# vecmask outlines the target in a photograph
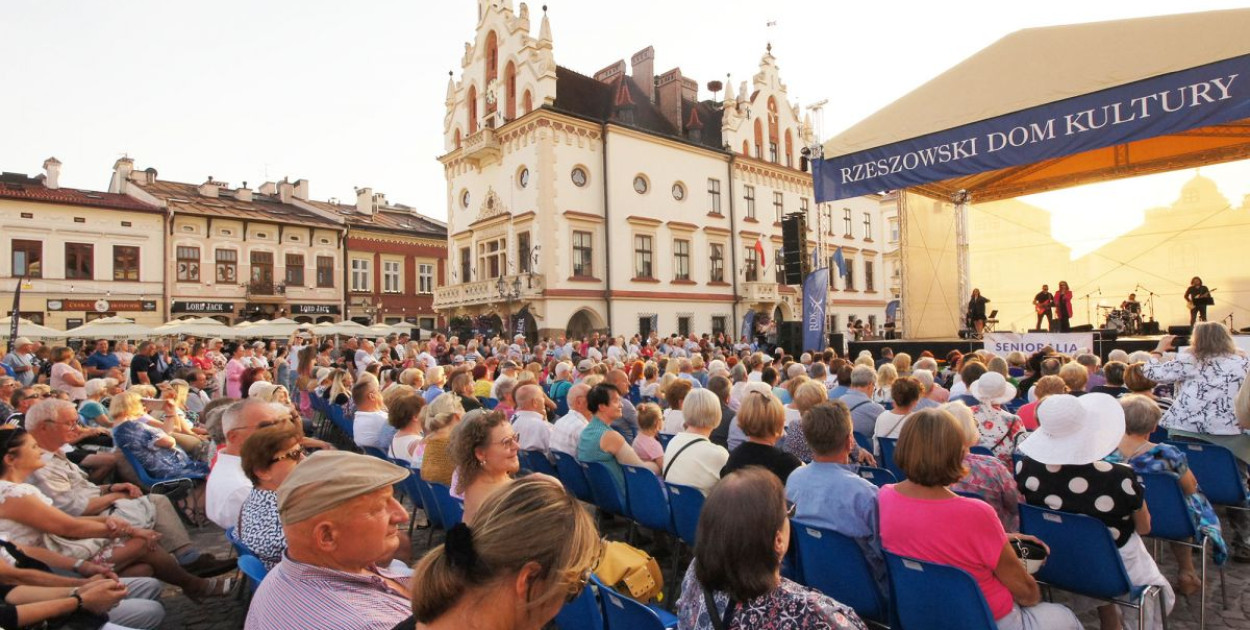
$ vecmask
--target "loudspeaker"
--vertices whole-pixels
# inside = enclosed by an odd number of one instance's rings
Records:
[[[799,212],[785,215],[782,220],[784,277],[786,285],[801,285],[810,268],[806,236],[806,218],[804,213]]]
[[[1118,337],[1118,330],[1109,328],[1105,329],[1101,329],[1094,331],[1095,339],[1107,342],[1115,341]]]
[[[1182,325],[1180,326],[1169,326],[1167,330],[1169,335],[1182,336],[1188,336],[1192,334],[1192,326],[1186,325]]]
[[[1070,326],[1069,332],[1092,332],[1094,329],[1093,325],[1087,324],[1086,325]]]
[[[844,333],[832,333],[828,335],[828,346],[832,348],[837,352],[838,356],[842,356],[845,352],[844,337]]]
[[[802,347],[803,337],[802,322],[777,322],[777,345],[785,350],[788,355],[799,356],[803,351]]]
[[[1159,335],[1161,330],[1160,325],[1158,321],[1146,321],[1141,323],[1141,329],[1140,334],[1145,335]]]

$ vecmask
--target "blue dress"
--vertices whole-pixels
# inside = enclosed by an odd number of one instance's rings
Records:
[[[113,429],[113,436],[116,446],[134,455],[139,461],[149,475],[160,479],[184,476],[206,477],[209,471],[207,462],[194,460],[178,447],[164,448],[155,445],[155,441],[166,435],[163,431],[147,426],[137,419],[120,423]]]

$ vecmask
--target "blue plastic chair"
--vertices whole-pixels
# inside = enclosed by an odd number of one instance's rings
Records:
[[[678,620],[675,615],[657,606],[648,606],[620,594],[610,587],[602,583],[596,576],[592,575],[590,580],[598,587],[605,619],[608,630],[663,630],[677,627]]]
[[[553,450],[556,460],[555,466],[557,471],[557,476],[568,491],[581,501],[593,503],[594,499],[586,474],[581,465],[573,456],[563,452]]]
[[[886,551],[885,556],[894,606],[900,627],[910,630],[946,630],[954,627],[963,630],[997,630],[997,624],[975,579],[962,569],[900,556]]]
[[[880,451],[879,464],[891,472],[897,480],[905,480],[906,476],[901,469],[897,467],[894,461],[894,453],[897,443],[897,438],[878,437],[877,440],[880,446]]]
[[[543,451],[520,451],[523,458],[522,462],[522,466],[533,472],[548,475],[552,477],[559,478],[556,468],[548,458],[547,453]]]
[[[657,433],[656,438],[661,445],[663,449],[667,449],[668,445],[672,440],[676,436],[673,434]]]
[[[1207,571],[1210,540],[1195,527],[1189,513],[1186,500],[1177,475],[1169,472],[1148,473],[1138,473],[1144,487],[1144,498],[1151,517],[1151,530],[1149,536],[1155,539],[1155,556],[1159,557],[1159,539],[1199,549],[1201,553],[1200,628],[1205,628]],[[1220,572],[1224,608],[1228,607],[1226,581],[1223,567],[1217,567]]]
[[[420,470],[406,467],[406,464],[397,460],[389,460],[395,465],[408,468],[409,473],[408,477],[400,483],[400,489],[410,500],[413,504],[413,508],[410,515],[409,533],[410,537],[415,524],[417,509],[424,508],[424,504],[420,489]]]
[[[865,466],[859,466],[858,471],[859,476],[869,481],[879,488],[889,484],[897,483],[897,479],[891,471],[884,468]]]
[[[463,521],[463,514],[464,506],[463,501],[452,497],[448,486],[438,483],[428,483],[435,500],[438,504],[444,528],[448,530]]]
[[[169,477],[157,477],[151,474],[142,464],[135,454],[129,450],[119,446],[116,450],[120,450],[140,481],[140,485],[150,493],[166,495],[177,508],[180,518],[190,524],[198,525],[185,515],[192,510],[199,514],[200,510],[194,506],[192,499],[193,490],[196,482],[206,479],[207,474],[188,474]]]
[[[992,450],[987,447],[980,445],[975,445],[969,448],[970,453],[989,456],[994,456]]]
[[[640,392],[640,388],[637,384],[629,385],[628,396],[629,401],[636,406],[641,403],[642,399]]]
[[[874,448],[871,437],[859,432],[853,432],[856,443],[859,447],[870,453],[874,452]]]
[[[484,397],[479,399],[479,401],[485,409],[490,410],[494,410],[500,401],[494,398]]]
[[[429,531],[427,535],[427,547],[429,547],[432,541],[434,530],[439,529],[447,530],[449,528],[445,524],[442,515],[441,507],[435,496],[434,492],[429,482],[420,478],[420,469],[415,469],[417,480],[417,487],[430,524]]]
[[[363,450],[364,454],[378,458],[386,461],[390,461],[390,459],[384,451],[376,447],[368,446],[359,447]]]
[[[1063,590],[1138,609],[1139,613],[1139,627],[1145,627],[1146,601],[1153,597],[1159,604],[1159,614],[1164,612],[1160,588],[1154,585],[1136,586],[1130,580],[1111,534],[1103,523],[1091,516],[1061,512],[1022,503],[1019,507],[1022,532],[1035,536],[1044,541],[1050,549],[1046,562],[1034,576],[1038,581]]]
[[[246,545],[241,540],[237,534],[237,528],[232,526],[225,529],[225,535],[227,539],[236,552],[239,557],[246,555],[254,555]]]
[[[672,575],[679,575],[681,555],[676,547],[678,537],[673,521],[667,493],[661,479],[648,469],[634,466],[623,465],[626,487],[627,502],[630,518],[639,525],[658,532],[663,532],[671,535],[670,539],[674,544],[670,550],[672,561]],[[670,583],[669,601],[673,599],[678,579],[672,579]]]
[[[563,606],[553,621],[559,630],[605,630],[606,628],[601,607],[593,586],[587,583],[580,595],[573,601]]]
[[[890,613],[886,598],[878,588],[872,569],[856,541],[835,531],[792,520],[793,543],[790,547],[797,547],[800,567],[800,582],[852,607],[862,618],[888,625]]]
[[[345,434],[348,439],[354,440],[354,432],[353,423],[346,418],[342,407],[335,404],[327,404],[328,416],[333,424],[341,431]]]
[[[260,560],[252,555],[240,555],[238,559],[238,567],[249,580],[250,590],[254,593],[264,579],[267,575],[268,571]]]
[[[601,515],[605,513],[625,517],[629,517],[627,498],[616,483],[605,463],[598,462],[582,462],[595,504],[599,508]],[[629,534],[632,541],[633,528],[632,521]]]
[[[691,548],[695,547],[697,528],[700,514],[706,498],[697,488],[665,481],[665,486],[668,492],[669,503],[674,530],[681,541]]]
[[[1232,509],[1247,510],[1246,493],[1243,476],[1232,452],[1224,447],[1209,443],[1170,441],[1168,443],[1178,448],[1186,455],[1189,467],[1197,479],[1200,487],[1211,503]]]

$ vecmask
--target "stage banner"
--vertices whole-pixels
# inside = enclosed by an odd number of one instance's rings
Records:
[[[826,322],[826,309],[829,281],[829,268],[825,267],[809,273],[803,282],[803,350],[821,350],[827,345],[824,333]]]
[[[1000,356],[1015,351],[1031,354],[1049,346],[1057,352],[1073,355],[1081,351],[1090,351],[1094,348],[1093,341],[1093,333],[993,333],[984,333],[984,349]]]
[[[903,189],[931,182],[1022,165],[1250,117],[1250,54],[1055,102],[926,135],[814,163],[815,202],[819,203],[889,190]]]

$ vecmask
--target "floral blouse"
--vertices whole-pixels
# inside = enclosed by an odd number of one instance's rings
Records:
[[[267,570],[280,562],[287,547],[287,543],[278,509],[277,492],[254,488],[244,502],[241,508],[238,529],[238,537],[257,558],[261,560]]]
[[[976,495],[993,507],[1005,530],[1009,532],[1019,532],[1018,504],[1023,500],[1010,469],[994,457],[971,453],[965,456],[964,463],[969,472],[964,478],[949,487],[951,491]]]
[[[1199,361],[1190,354],[1182,354],[1172,361],[1160,362],[1156,357],[1143,367],[1143,376],[1160,383],[1176,383],[1174,404],[1164,413],[1160,423],[1164,428],[1214,435],[1236,435],[1242,433],[1233,411],[1233,401],[1250,368],[1250,358],[1237,355],[1221,356]]]
[[[813,589],[805,587],[785,578],[781,578],[780,584],[769,593],[738,605],[727,630],[866,630],[866,626],[851,608]],[[714,626],[707,610],[703,589],[695,577],[694,562],[692,562],[683,580],[682,591],[677,604],[678,627],[684,630],[713,630]],[[728,593],[717,592],[712,595],[718,609],[717,614],[723,614],[729,600]]]
[[[992,405],[982,404],[971,408],[981,436],[979,445],[988,448],[1005,466],[1012,466],[1012,454],[1018,441],[1027,434],[1022,421],[1020,417],[1001,409],[995,409]]]

